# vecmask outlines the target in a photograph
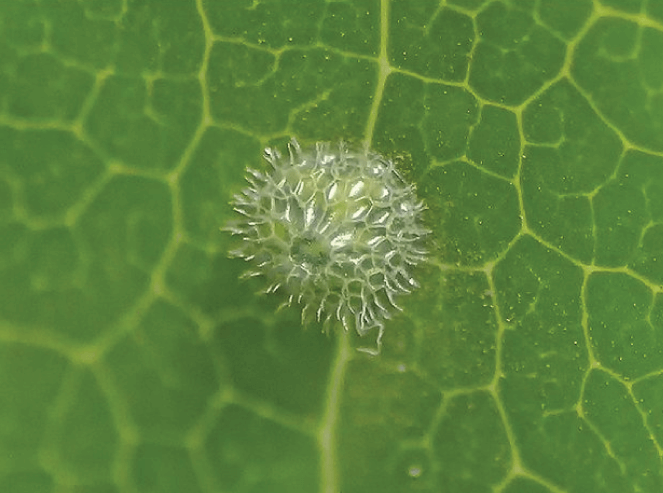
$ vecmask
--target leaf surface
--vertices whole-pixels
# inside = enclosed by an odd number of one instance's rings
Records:
[[[407,0],[303,1],[21,0],[0,5],[0,492],[252,492],[655,493],[663,490],[663,3],[652,0]],[[404,310],[388,322],[379,358],[355,351],[367,341],[338,330],[325,337],[316,325],[303,331],[297,307],[276,311],[284,296],[254,294],[265,286],[260,279],[240,280],[243,262],[226,258],[233,241],[219,230],[233,214],[228,201],[243,188],[244,167],[264,168],[263,147],[282,147],[293,135],[306,145],[319,141],[362,142],[392,158],[428,206],[426,220],[434,239],[430,262],[417,272],[422,288],[402,301]]]

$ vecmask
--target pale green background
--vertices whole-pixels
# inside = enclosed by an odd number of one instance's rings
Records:
[[[0,1],[0,491],[15,493],[249,492],[654,493],[663,491],[663,3],[659,0],[10,0]],[[387,324],[382,355],[374,359],[353,349],[365,341],[301,328],[296,308],[273,314],[283,298],[256,296],[261,280],[241,282],[242,262],[225,258],[230,241],[219,229],[232,213],[227,201],[242,188],[244,166],[262,167],[261,150],[268,145],[282,146],[293,135],[306,145],[321,140],[365,141],[393,158],[429,206],[427,220],[436,244],[430,263],[417,273],[424,287],[402,302],[406,310]]]

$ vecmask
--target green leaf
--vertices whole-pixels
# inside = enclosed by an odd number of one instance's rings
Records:
[[[252,492],[655,493],[663,490],[663,3],[656,0],[264,0],[17,0],[0,4],[0,492]],[[219,230],[233,214],[228,200],[243,188],[245,167],[263,168],[262,148],[284,145],[294,135],[305,145],[320,141],[365,142],[394,160],[428,206],[426,221],[433,238],[430,262],[418,269],[421,289],[401,300],[404,310],[387,323],[380,357],[355,351],[368,341],[336,329],[326,337],[317,325],[303,331],[297,306],[278,311],[284,295],[258,295],[262,279],[241,280],[243,262],[226,257],[233,240]]]

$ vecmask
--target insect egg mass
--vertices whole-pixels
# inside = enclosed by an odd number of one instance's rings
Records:
[[[277,150],[267,148],[264,155],[271,167],[267,172],[247,169],[248,188],[234,197],[232,204],[241,217],[230,222],[225,229],[241,238],[241,245],[230,254],[245,259],[251,266],[245,275],[265,277],[268,282],[265,292],[285,291],[288,305],[295,301],[303,305],[302,318],[304,323],[312,317],[323,322],[326,329],[336,320],[347,330],[355,330],[361,337],[374,330],[378,349],[367,352],[379,353],[385,322],[397,306],[397,297],[418,287],[411,270],[426,258],[424,241],[429,232],[421,223],[423,204],[416,196],[414,187],[403,180],[390,160],[370,151],[352,151],[344,144],[317,143],[313,148],[302,148],[294,138],[289,145],[289,156],[283,157]]]

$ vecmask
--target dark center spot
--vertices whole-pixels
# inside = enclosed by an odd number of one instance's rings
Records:
[[[290,256],[293,261],[299,264],[307,264],[316,267],[324,266],[328,261],[329,257],[329,248],[321,241],[308,237],[296,237],[294,240],[290,249]]]

